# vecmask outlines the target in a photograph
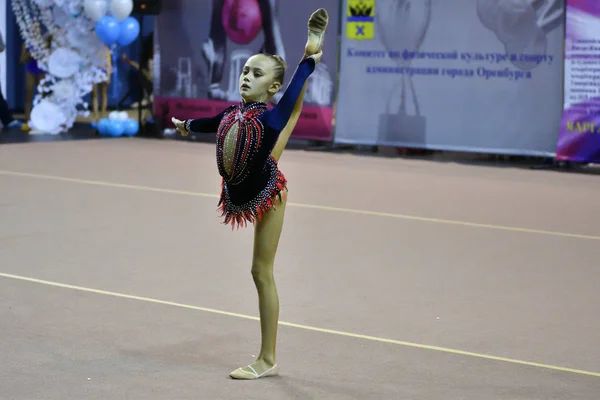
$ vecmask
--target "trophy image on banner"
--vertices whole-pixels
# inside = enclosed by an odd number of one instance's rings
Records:
[[[387,52],[399,53],[400,57],[389,59],[396,62],[397,66],[404,69],[402,74],[391,74],[385,77],[393,82],[390,86],[386,108],[386,113],[379,116],[378,140],[383,145],[392,145],[403,142],[416,144],[425,143],[426,125],[426,119],[421,114],[417,95],[412,76],[405,71],[412,63],[411,57],[404,57],[403,53],[412,54],[420,49],[431,20],[431,0],[377,0],[376,5],[376,14],[375,18],[377,35]]]
[[[517,57],[511,59],[512,64],[521,70],[529,70],[538,66],[541,61],[533,59],[520,59],[521,55],[545,54],[547,50],[547,34],[561,26],[564,10],[562,0],[477,0],[477,13],[482,24],[494,33],[500,42],[504,45],[506,53],[510,58],[513,54]]]

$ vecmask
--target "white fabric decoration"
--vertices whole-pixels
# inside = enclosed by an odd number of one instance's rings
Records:
[[[51,53],[48,64],[49,70],[48,68],[49,73],[59,78],[68,78],[78,72],[83,61],[79,54],[74,51],[67,48],[58,48]]]
[[[37,104],[32,110],[31,115],[31,128],[36,131],[43,133],[49,133],[60,132],[61,126],[65,124],[66,118],[61,109],[58,105],[46,99],[44,99]]]
[[[46,73],[38,87],[38,93],[34,98],[30,124],[32,128],[46,134],[57,134],[69,130],[73,125],[78,115],[89,116],[88,105],[82,98],[92,91],[93,84],[106,81],[108,68],[107,47],[97,37],[95,31],[95,21],[84,12],[84,6],[89,0],[12,0],[12,7],[19,29],[32,57]],[[101,6],[103,2],[108,6],[107,0],[91,0]],[[46,29],[49,36],[42,34],[42,27]]]

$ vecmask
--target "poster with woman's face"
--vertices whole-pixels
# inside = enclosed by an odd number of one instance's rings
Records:
[[[204,98],[217,100],[238,101],[240,97],[237,82],[245,61],[252,55],[261,52],[280,55],[289,64],[284,87],[292,76],[296,65],[302,56],[307,35],[307,22],[312,12],[321,7],[329,8],[330,23],[325,40],[323,58],[309,82],[305,103],[330,107],[333,103],[337,58],[338,2],[334,0],[323,1],[311,0],[296,2],[277,0],[212,0],[206,1],[175,0],[164,3],[163,12],[159,15],[157,36],[160,55],[160,71],[156,84],[160,96],[188,98]]]
[[[164,4],[155,26],[154,85],[157,118],[169,124],[170,115],[181,119],[213,116],[229,105],[240,101],[238,80],[247,59],[257,53],[275,54],[283,57],[288,66],[282,89],[272,100],[274,105],[280,98],[304,53],[308,30],[307,25],[310,15],[320,7],[329,11],[329,24],[324,44],[322,59],[309,79],[302,114],[295,130],[293,136],[317,140],[327,140],[331,138],[338,54],[339,0],[306,0],[301,2],[284,0],[170,0]]]

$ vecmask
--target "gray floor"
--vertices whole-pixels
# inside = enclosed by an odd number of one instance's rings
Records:
[[[276,267],[282,319],[278,352],[281,376],[253,382],[231,381],[227,372],[252,361],[259,344],[256,297],[249,272],[252,240],[251,229],[236,231],[220,224],[215,212],[219,185],[213,145],[125,139],[4,145],[0,150],[0,332],[0,378],[2,399],[389,399],[508,399],[596,399],[600,393],[600,293],[597,288],[600,275],[600,211],[594,205],[600,194],[598,176],[330,154],[288,151],[280,164],[289,181],[290,199]]]

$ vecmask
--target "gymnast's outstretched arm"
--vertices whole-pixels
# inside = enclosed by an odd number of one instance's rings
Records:
[[[223,111],[215,116],[206,118],[190,119],[182,121],[177,119],[173,117],[172,120],[176,128],[181,134],[186,135],[190,133],[216,133],[218,129],[220,123],[222,119],[225,114],[231,107],[229,107]]]
[[[320,54],[305,58],[300,62],[284,94],[276,106],[272,109],[264,113],[264,120],[266,124],[275,130],[281,132],[288,123],[297,103],[298,99],[303,92],[308,79],[314,70],[320,56]]]
[[[301,92],[295,104],[290,117],[287,123],[281,132],[275,145],[271,152],[271,156],[278,162],[298,121],[302,111],[303,105],[304,96],[306,91],[308,82],[305,82]]]

